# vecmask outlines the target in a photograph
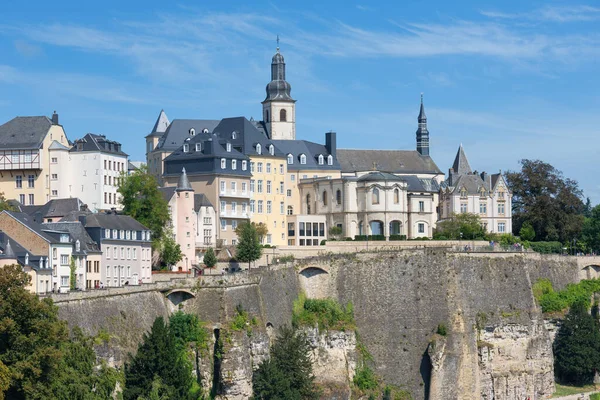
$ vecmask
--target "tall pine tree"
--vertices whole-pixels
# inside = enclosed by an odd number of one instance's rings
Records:
[[[598,322],[588,311],[588,304],[584,302],[577,302],[572,305],[557,334],[554,344],[555,374],[560,382],[581,385],[591,383],[600,363],[600,328]]]
[[[169,398],[178,399],[187,399],[193,382],[190,365],[185,359],[175,337],[169,330],[167,325],[162,317],[157,317],[149,334],[145,334],[136,354],[125,366],[125,388],[123,392],[123,400],[137,400],[140,396],[147,397],[151,394],[153,383],[158,378],[160,379],[162,391],[168,393]]]

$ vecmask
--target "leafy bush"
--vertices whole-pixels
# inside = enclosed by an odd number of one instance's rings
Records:
[[[353,239],[349,237],[345,237],[344,239],[343,237],[343,241],[353,241]]]
[[[321,240],[320,245],[322,246],[326,244],[327,240]]]
[[[354,385],[363,391],[372,390],[377,388],[379,384],[378,380],[372,369],[367,366],[363,365],[356,370],[353,380]]]
[[[538,305],[541,300],[542,296],[552,292],[554,291],[551,283],[550,280],[546,279],[540,279],[535,283],[534,284],[532,290],[533,290],[533,294],[535,298],[538,303]]]
[[[555,242],[530,242],[531,248],[533,251],[544,254],[558,254],[562,253],[563,249],[562,243],[554,241]]]
[[[293,326],[297,327],[302,325],[313,326],[317,326],[321,329],[341,330],[354,329],[355,326],[352,303],[348,303],[345,309],[336,301],[332,299],[307,299],[303,293],[294,301],[293,310]]]
[[[589,400],[600,400],[600,393],[592,393],[594,394],[590,394]]]
[[[385,235],[356,235],[354,240],[357,241],[385,241],[386,239]]]
[[[446,336],[447,334],[447,328],[445,324],[442,323],[438,325],[436,333],[442,336]]]
[[[395,235],[390,235],[389,238],[390,241],[405,240],[407,239],[407,236],[405,235],[393,234]]]
[[[553,291],[550,283],[546,282],[534,285],[534,290],[542,291],[539,299],[539,303],[544,313],[564,311],[576,302],[585,302],[589,305],[592,294],[600,292],[600,280],[596,279],[591,280],[583,280],[576,284],[570,284],[560,291]]]

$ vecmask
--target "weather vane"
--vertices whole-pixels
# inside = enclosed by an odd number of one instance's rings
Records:
[[[277,40],[276,38],[277,44],[277,49],[279,52],[279,41],[280,43],[279,35],[277,35]]]

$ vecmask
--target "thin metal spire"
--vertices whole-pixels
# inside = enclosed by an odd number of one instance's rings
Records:
[[[278,34],[277,36],[277,40],[276,38],[277,46],[277,51],[278,53],[280,49],[279,42],[280,44],[280,39]]]

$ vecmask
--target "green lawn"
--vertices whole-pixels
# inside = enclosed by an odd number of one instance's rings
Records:
[[[575,394],[590,392],[595,391],[594,385],[588,385],[581,387],[575,386],[571,386],[563,385],[556,383],[556,391],[552,397],[554,398],[564,396]]]

